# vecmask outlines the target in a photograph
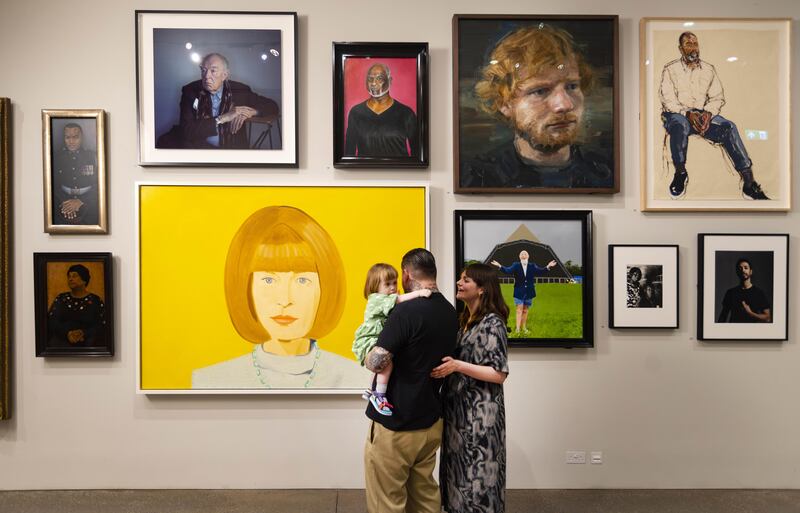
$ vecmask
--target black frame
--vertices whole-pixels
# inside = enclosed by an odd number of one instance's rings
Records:
[[[680,253],[678,245],[660,244],[610,244],[608,247],[608,267],[609,285],[608,290],[609,322],[609,328],[616,329],[679,329],[680,305]],[[675,268],[676,270],[675,283],[676,296],[674,324],[669,326],[638,325],[634,326],[627,325],[623,326],[616,325],[614,314],[614,288],[617,281],[614,271],[614,248],[626,248],[624,247],[643,248],[674,248],[675,252]]]
[[[620,97],[619,20],[619,15],[513,15],[455,14],[452,19],[453,113],[453,182],[454,192],[460,194],[489,193],[520,194],[565,193],[612,194],[620,191],[620,170],[621,166],[620,137]],[[613,53],[612,58],[613,76],[611,80],[613,91],[612,127],[613,135],[613,182],[611,187],[527,187],[523,188],[509,187],[462,187],[460,182],[461,168],[461,101],[459,64],[463,51],[460,41],[461,21],[485,21],[489,22],[508,21],[528,21],[532,24],[536,22],[558,21],[569,22],[607,22],[611,24],[612,34],[611,49]],[[490,116],[481,114],[481,124],[494,122]],[[481,58],[488,58],[490,49],[484,49],[485,53]]]
[[[333,163],[335,168],[427,168],[429,164],[429,54],[428,43],[362,42],[334,42],[332,54],[333,86]],[[343,131],[345,118],[344,85],[344,61],[351,57],[406,58],[415,58],[417,62],[417,82],[416,86],[417,104],[416,112],[420,147],[419,156],[389,157],[344,156],[345,135]]]
[[[36,357],[59,356],[114,356],[114,334],[113,267],[112,253],[102,252],[100,253],[33,253],[34,273],[36,352]],[[54,347],[49,344],[47,339],[48,331],[48,316],[47,265],[51,262],[97,262],[102,263],[104,279],[105,327],[104,336],[105,344],[101,346],[74,347]]]
[[[722,233],[698,233],[698,240],[697,314],[697,339],[705,341],[788,341],[790,311],[789,306],[790,260],[790,234],[765,233],[757,234],[752,233],[746,234]],[[746,239],[752,237],[765,237],[786,238],[786,259],[785,263],[786,287],[785,302],[783,306],[786,319],[783,328],[783,336],[770,338],[760,337],[747,337],[739,338],[717,337],[711,338],[706,335],[703,328],[704,312],[703,304],[704,302],[705,280],[704,270],[706,243],[706,239],[712,237],[726,237]],[[773,269],[779,269],[776,261]],[[775,311],[775,302],[773,302],[773,315]],[[739,324],[739,326],[747,326],[747,324]]]
[[[581,253],[583,268],[582,295],[582,338],[508,338],[509,347],[594,348],[593,283],[592,211],[582,210],[454,210],[455,252],[455,280],[457,281],[464,266],[464,256],[465,238],[464,225],[465,221],[478,220],[495,221],[512,220],[559,221],[579,221],[581,225]],[[463,304],[453,298],[459,312],[464,308]]]
[[[137,159],[140,166],[177,166],[222,167],[232,166],[241,167],[258,167],[295,168],[299,167],[299,111],[298,78],[299,58],[298,35],[298,12],[280,11],[212,11],[180,10],[135,10],[134,14],[135,26],[135,57],[136,93],[137,149]],[[293,20],[293,37],[290,42],[294,47],[294,67],[292,77],[294,89],[294,152],[293,161],[285,163],[275,162],[239,162],[230,160],[223,162],[192,161],[190,160],[165,162],[145,160],[143,154],[141,121],[142,95],[140,84],[140,51],[139,30],[140,16],[149,14],[204,15],[260,15],[291,16]],[[284,137],[287,137],[284,128],[280,128]],[[285,113],[281,105],[281,117]],[[264,151],[262,150],[246,150],[250,151]]]

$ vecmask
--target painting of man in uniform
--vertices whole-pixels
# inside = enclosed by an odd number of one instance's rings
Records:
[[[583,291],[584,263],[582,259],[582,227],[579,221],[563,220],[465,220],[464,225],[464,266],[477,262],[497,266],[504,299],[510,310],[508,322],[509,338],[583,338]]]
[[[615,107],[616,18],[610,17],[593,19],[516,17],[480,19],[465,17],[457,20],[458,49],[453,53],[457,63],[457,103],[454,107],[457,118],[456,187],[459,192],[568,192],[616,192],[618,188],[618,173]]]
[[[348,57],[344,63],[344,156],[381,157],[418,157],[420,153],[420,141],[417,119],[417,58]]]
[[[95,118],[51,118],[51,141],[52,155],[52,225],[98,225],[100,221],[99,216],[99,172],[97,153],[97,122]]]

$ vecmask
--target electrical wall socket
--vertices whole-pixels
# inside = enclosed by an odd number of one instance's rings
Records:
[[[603,453],[600,451],[592,451],[590,454],[591,460],[591,464],[602,464],[603,457]]]
[[[586,451],[566,451],[566,464],[586,464]]]

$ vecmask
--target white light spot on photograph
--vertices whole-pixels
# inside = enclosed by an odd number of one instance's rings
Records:
[[[191,42],[187,42],[185,45],[185,48],[188,50],[192,49],[193,46]]]
[[[191,55],[191,60],[196,63],[200,63],[201,58],[199,54],[195,52],[194,51]]]
[[[732,56],[730,57],[728,57],[727,60],[729,62],[734,62],[738,61],[738,57]]]
[[[761,130],[745,129],[745,135],[746,139],[752,141],[760,140],[764,141],[768,140],[768,131]]]

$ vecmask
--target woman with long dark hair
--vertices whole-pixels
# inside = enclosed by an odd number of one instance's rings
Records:
[[[509,372],[507,358],[507,319],[509,311],[502,297],[496,268],[485,264],[472,264],[465,268],[457,284],[457,299],[465,304],[460,319],[460,329],[457,347],[453,357],[445,357],[442,364],[433,370],[432,376],[436,378],[447,377],[443,387],[443,407],[444,429],[441,448],[440,481],[443,508],[450,513],[501,513],[505,511],[505,479],[506,471],[505,418],[503,384]]]

